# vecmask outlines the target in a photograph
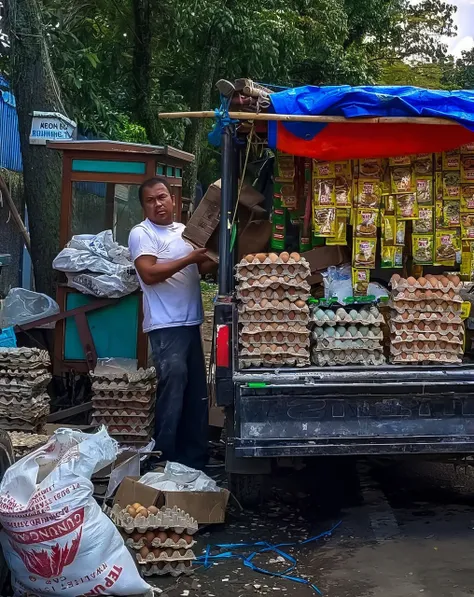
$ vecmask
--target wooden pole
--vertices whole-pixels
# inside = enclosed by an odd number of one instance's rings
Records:
[[[338,123],[391,124],[454,125],[459,125],[459,123],[448,119],[431,117],[378,117],[356,118],[347,118],[340,116],[308,115],[303,115],[264,113],[230,112],[229,117],[236,120],[269,121],[304,122]],[[159,113],[158,118],[163,119],[196,118],[215,118],[215,111],[198,111],[196,112],[183,112]]]
[[[0,175],[0,192],[5,199],[14,221],[20,232],[23,238],[26,247],[31,256],[31,247],[30,236],[16,207],[12,199],[7,186],[3,178]]]

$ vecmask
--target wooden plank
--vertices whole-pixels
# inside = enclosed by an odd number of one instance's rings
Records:
[[[59,422],[76,415],[92,410],[92,401],[91,401],[58,411],[49,415],[47,419],[47,423]]]

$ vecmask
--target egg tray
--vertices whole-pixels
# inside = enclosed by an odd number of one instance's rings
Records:
[[[26,380],[33,380],[40,376],[50,375],[48,370],[44,368],[31,369],[13,368],[2,366],[4,367],[0,367],[0,377],[16,378],[16,379],[20,378]]]
[[[373,326],[374,330],[369,329],[366,335],[363,335],[360,330],[354,335],[351,334],[347,328],[343,336],[341,336],[339,332],[335,331],[334,335],[328,335],[328,331],[327,328],[317,327],[313,330],[311,336],[315,341],[319,341],[323,339],[329,339],[327,340],[337,339],[344,340],[353,339],[360,340],[358,339],[367,340],[383,340],[383,333],[381,329],[377,326]],[[334,330],[334,326],[328,326],[333,330]]]
[[[117,410],[99,409],[92,411],[92,417],[107,417],[108,419],[113,421],[118,418],[130,418],[134,422],[138,423],[147,424],[150,417],[154,411],[151,411],[148,409],[140,411],[136,411],[131,409],[122,407],[122,410]]]
[[[152,553],[150,553],[144,558],[138,553],[134,554],[136,561],[140,564],[164,562],[168,563],[175,562],[191,561],[196,559],[192,549],[186,549],[184,555],[179,554],[179,550],[174,550],[172,556],[168,556],[166,552],[161,554],[158,558]]]
[[[247,348],[250,346],[259,346],[263,344],[273,344],[279,346],[281,345],[289,347],[300,346],[309,347],[310,341],[308,330],[305,334],[291,334],[291,340],[288,336],[281,340],[277,340],[276,335],[268,332],[265,334],[265,338],[258,337],[257,335],[247,335],[241,334],[239,340],[241,347]]]
[[[272,357],[278,355],[285,355],[296,358],[301,357],[303,358],[308,355],[309,349],[309,341],[306,348],[303,347],[298,349],[294,346],[287,346],[285,347],[276,345],[276,350],[270,351],[267,345],[260,346],[256,345],[252,345],[248,348],[245,347],[240,350],[239,357],[268,357]]]
[[[18,348],[12,348],[0,347],[0,363],[10,363],[16,366],[38,364],[48,368],[51,364],[48,352],[47,351],[35,348],[28,348],[24,347]]]
[[[156,379],[152,382],[132,385],[125,382],[94,382],[92,385],[92,389],[95,394],[108,394],[112,393],[117,394],[122,393],[125,397],[130,396],[143,396],[145,399],[155,391],[157,384]]]
[[[16,392],[12,394],[8,394],[8,389],[4,388],[0,390],[0,406],[10,407],[21,407],[23,410],[31,404],[35,404],[40,401],[50,401],[49,395],[46,393],[34,394],[30,391],[27,390],[22,393]]]
[[[440,286],[437,280],[435,285],[427,279],[426,284],[422,285],[418,282],[414,284],[409,284],[406,279],[402,278],[398,280],[393,275],[389,283],[393,290],[407,290],[412,293],[419,289],[424,290],[428,289],[431,290],[440,290],[444,292],[448,292],[450,290],[454,290],[455,292],[459,292],[463,286],[462,282],[456,285],[450,281],[447,285]]]
[[[240,264],[236,265],[236,275],[239,280],[259,279],[262,275],[269,277],[273,276],[278,277],[283,277],[287,276],[296,278],[298,276],[302,281],[309,277],[311,273],[309,267],[298,264],[259,264],[250,265]]]
[[[379,315],[369,314],[365,317],[361,319],[355,320],[351,318],[347,312],[345,316],[335,314],[334,320],[328,317],[324,319],[315,318],[315,312],[310,316],[310,322],[318,326],[322,326],[327,325],[331,326],[347,324],[368,326],[366,325],[379,325],[384,323],[384,318],[382,314],[378,312]]]
[[[389,300],[388,305],[399,314],[408,311],[430,313],[451,313],[456,315],[461,312],[461,304],[455,303],[451,303],[447,305],[443,305],[435,301],[428,301],[412,302],[404,304],[403,301],[395,303],[391,300]]]
[[[394,310],[391,315],[390,321],[394,323],[402,323],[400,324],[423,321],[426,322],[431,322],[446,323],[450,325],[458,325],[463,323],[460,316],[454,313],[449,313],[445,315],[440,312],[428,312],[408,310],[405,310],[400,313]]]
[[[275,322],[271,323],[265,322],[261,322],[249,323],[242,325],[240,333],[243,334],[254,334],[269,333],[286,333],[303,334],[308,335],[308,329],[306,325],[298,322],[291,321],[289,322]]]
[[[417,341],[426,342],[444,342],[455,345],[463,345],[463,336],[456,336],[452,335],[448,338],[447,336],[441,336],[433,332],[415,333],[403,332],[407,335],[403,339],[401,335],[391,335],[391,344],[398,344],[402,342],[413,342]]]
[[[402,333],[419,335],[420,339],[429,335],[434,334],[440,339],[444,339],[444,337],[451,335],[456,337],[463,338],[465,332],[463,324],[450,325],[446,324],[440,324],[446,326],[446,329],[442,329],[434,321],[429,324],[437,326],[433,329],[429,329],[418,325],[426,322],[416,322],[412,330],[408,328],[405,323],[395,323],[390,325],[390,331],[393,335],[398,336]]]
[[[340,340],[342,339],[329,338],[331,339],[319,339],[317,344],[313,347],[313,351],[320,352],[330,350],[340,351],[342,350],[346,351],[352,349],[369,351],[380,350],[383,348],[380,340],[353,339]]]
[[[49,404],[41,404],[36,407],[30,408],[25,407],[16,409],[12,409],[5,407],[0,407],[0,417],[5,417],[11,419],[17,419],[29,421],[33,421],[38,418],[46,416],[50,413],[50,409]]]
[[[299,259],[297,260],[290,256],[284,260],[278,255],[274,254],[276,255],[276,259],[271,259],[268,254],[263,261],[258,259],[254,255],[253,261],[248,261],[245,256],[237,265],[238,268],[240,266],[253,265],[280,264],[285,266],[290,265],[298,264],[306,267],[310,267],[307,261],[304,257],[299,256]],[[263,253],[260,255],[264,255]]]
[[[145,577],[152,576],[160,576],[169,575],[176,577],[183,575],[193,575],[192,562],[190,561],[183,562],[165,563],[162,568],[163,562],[160,562],[156,564],[146,564],[140,567],[141,572]]]
[[[108,391],[102,390],[94,390],[93,399],[98,399],[102,401],[118,402],[139,402],[145,405],[155,400],[156,396],[156,387],[150,390],[146,391],[135,390],[137,391],[127,390],[112,390]]]
[[[436,295],[426,296],[426,293],[422,293],[420,296],[416,296],[414,293],[410,293],[403,291],[397,293],[395,292],[391,294],[391,300],[395,302],[402,301],[404,300],[410,302],[426,301],[432,303],[439,304],[440,302],[455,303],[463,303],[462,298],[458,295],[455,294],[452,298],[445,294]]]
[[[132,384],[145,383],[156,378],[156,370],[153,366],[147,369],[141,368],[134,372],[112,373],[103,373],[100,369],[95,372],[91,371],[89,374],[93,380],[103,383],[108,382],[124,382],[127,384]]]
[[[449,364],[458,364],[462,363],[462,358],[453,354],[443,353],[441,358],[438,358],[432,353],[427,354],[423,353],[404,353],[406,357],[402,357],[402,352],[398,355],[392,355],[389,362],[396,364],[403,363],[401,364],[412,363],[429,363],[438,364],[442,363]]]
[[[93,408],[99,410],[110,410],[124,412],[143,413],[147,413],[153,410],[155,405],[155,397],[147,403],[136,401],[115,400],[107,399],[106,400],[98,399],[94,397],[92,401]]]
[[[147,517],[138,515],[134,518],[128,514],[127,510],[116,504],[112,508],[108,508],[107,513],[116,526],[124,530],[126,534],[131,534],[136,531],[141,533],[145,533],[150,530],[167,530],[172,529],[178,534],[186,533],[193,536],[198,530],[198,522],[188,514],[175,506],[171,508],[163,506],[157,514],[151,514]]]
[[[13,431],[8,433],[9,437],[12,443],[14,450],[26,450],[30,451],[35,449],[43,445],[49,441],[49,435],[42,435],[31,433]]]
[[[322,352],[318,352],[313,349],[312,356],[312,360],[315,365],[322,366],[345,365],[349,365],[356,364],[368,366],[379,366],[385,364],[386,360],[381,350],[373,351],[373,352],[361,350],[338,351],[328,350]]]
[[[164,542],[162,542],[156,538],[151,542],[151,548],[192,549],[196,543],[194,539],[188,544],[185,539],[181,538],[178,542],[173,542],[170,537]],[[130,548],[134,550],[139,550],[143,547],[150,547],[150,545],[143,536],[139,541],[135,541],[130,537],[124,537],[125,545]]]
[[[0,392],[4,392],[4,387],[6,386],[8,390],[13,392],[17,389],[25,389],[38,390],[39,388],[43,388],[47,386],[51,379],[51,375],[49,374],[37,376],[32,379],[21,379],[11,376],[4,375],[0,376]]]
[[[433,354],[437,353],[444,354],[452,354],[456,355],[463,354],[463,347],[460,345],[445,343],[447,344],[446,348],[442,349],[438,346],[433,346],[429,347],[425,345],[421,348],[413,345],[413,342],[406,341],[396,344],[390,343],[390,351],[391,355],[397,356],[403,353],[412,354]]]
[[[151,435],[153,424],[152,420],[146,427],[141,424],[136,426],[114,423],[105,420],[94,424],[99,425],[106,425],[109,434],[114,436],[135,437],[139,438],[148,437]]]
[[[16,418],[4,417],[0,417],[0,428],[7,431],[20,431],[36,433],[41,433],[47,421],[47,417],[46,416],[40,417],[33,420],[29,420]]]
[[[300,292],[305,291],[308,295],[310,292],[310,285],[305,281],[299,282],[294,279],[296,278],[282,277],[277,277],[273,279],[264,276],[252,280],[252,285],[243,280],[238,286],[238,292],[247,291],[253,291],[258,290],[264,292],[271,290],[274,291],[282,288],[286,291],[296,291]]]
[[[249,313],[264,312],[268,310],[274,310],[286,312],[292,311],[309,314],[309,308],[306,304],[302,307],[297,306],[293,301],[288,304],[283,304],[282,301],[275,300],[264,304],[258,303],[251,307],[247,304],[239,304],[238,309],[240,313]]]
[[[275,357],[252,358],[240,359],[239,362],[239,368],[243,369],[265,367],[273,367],[277,368],[284,367],[305,367],[310,365],[309,352],[308,356],[304,358],[282,357],[280,354]]]
[[[248,291],[249,295],[244,295],[240,293],[237,294],[237,298],[241,303],[246,304],[252,300],[256,302],[260,301],[264,299],[271,301],[275,300],[278,301],[286,300],[291,301],[301,300],[306,302],[310,296],[309,292],[304,294],[299,292],[291,294],[291,293],[285,291],[279,294],[271,289],[266,291],[256,291],[258,292]]]
[[[246,323],[267,322],[272,322],[277,323],[282,322],[299,322],[308,323],[309,321],[308,313],[301,311],[283,311],[276,309],[266,309],[268,310],[256,311],[246,311],[239,313],[239,323],[246,324]]]

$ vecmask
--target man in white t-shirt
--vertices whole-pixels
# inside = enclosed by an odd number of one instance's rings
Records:
[[[143,330],[149,334],[158,380],[155,422],[156,449],[162,451],[164,460],[177,461],[195,468],[203,468],[207,462],[208,399],[205,365],[200,330],[203,319],[203,311],[200,287],[200,274],[210,271],[214,264],[206,255],[206,249],[195,249],[181,237],[185,225],[173,221],[173,211],[174,205],[169,184],[165,178],[157,177],[143,183],[139,190],[139,198],[147,218],[131,230],[129,238],[129,249],[137,271],[143,293],[143,309],[144,313]]]

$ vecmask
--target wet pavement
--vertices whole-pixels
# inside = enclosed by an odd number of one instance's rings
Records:
[[[406,597],[421,594],[425,597],[461,597],[474,595],[474,559],[471,552],[474,539],[474,469],[466,469],[415,457],[399,461],[348,459],[337,458],[317,461],[299,471],[282,469],[271,478],[272,487],[268,502],[256,511],[241,510],[234,502],[229,511],[226,525],[205,528],[200,534],[195,550],[198,556],[209,545],[265,541],[271,544],[299,542],[324,532],[341,522],[331,537],[296,547],[284,547],[284,551],[297,559],[296,569],[290,574],[315,584],[323,595],[338,597]],[[310,586],[251,570],[236,559],[217,561],[210,568],[196,567],[192,577],[153,579],[152,583],[163,591],[162,597],[235,597],[272,595],[308,597],[318,594]],[[289,565],[278,553],[268,552],[255,557],[254,563],[267,570],[281,572]],[[246,555],[260,548],[239,550]]]

